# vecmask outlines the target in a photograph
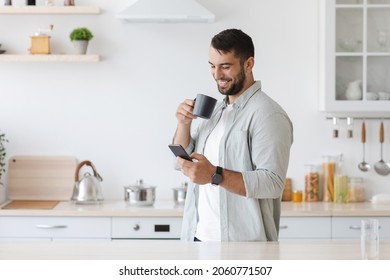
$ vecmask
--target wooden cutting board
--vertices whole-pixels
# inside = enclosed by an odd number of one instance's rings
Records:
[[[7,184],[8,188],[8,198],[11,200],[49,200],[53,201],[60,200],[70,200],[73,192],[75,171],[77,166],[77,158],[69,156],[14,156],[9,159]]]

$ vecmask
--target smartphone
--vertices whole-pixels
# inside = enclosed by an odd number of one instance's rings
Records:
[[[193,160],[188,154],[183,147],[179,144],[172,144],[168,145],[171,150],[174,154],[176,156],[178,156],[184,159],[191,161]]]

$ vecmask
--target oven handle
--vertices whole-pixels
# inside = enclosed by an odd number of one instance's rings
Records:
[[[66,225],[47,225],[41,224],[43,225],[36,225],[36,228],[43,229],[63,229],[69,227]]]

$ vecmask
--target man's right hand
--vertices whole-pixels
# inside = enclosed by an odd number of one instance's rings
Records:
[[[195,101],[191,99],[187,99],[180,103],[179,105],[176,112],[176,117],[178,121],[179,124],[183,124],[186,125],[191,124],[192,120],[196,118],[193,114],[193,110],[195,102]]]

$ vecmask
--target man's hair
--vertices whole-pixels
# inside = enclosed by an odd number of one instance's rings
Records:
[[[214,36],[211,41],[211,46],[219,52],[224,53],[232,52],[235,56],[239,58],[242,63],[250,57],[254,57],[254,46],[251,37],[242,31],[237,29],[227,29]]]

